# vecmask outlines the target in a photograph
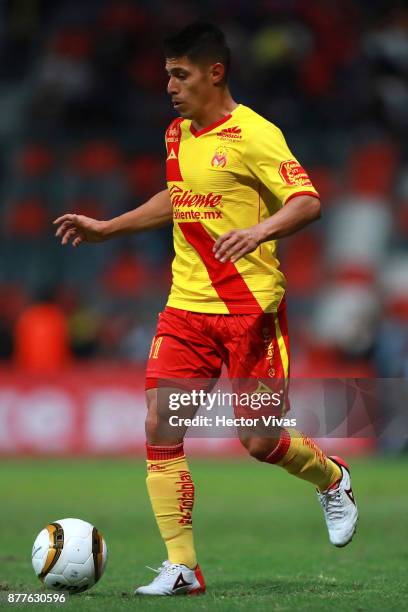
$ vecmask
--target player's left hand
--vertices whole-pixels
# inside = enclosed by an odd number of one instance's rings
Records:
[[[245,255],[255,250],[259,245],[261,241],[259,233],[256,226],[247,229],[233,230],[228,232],[218,238],[213,247],[213,251],[216,259],[223,263],[229,260],[233,263]]]

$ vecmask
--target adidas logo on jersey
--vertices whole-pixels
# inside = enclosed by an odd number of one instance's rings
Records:
[[[233,127],[223,129],[219,132],[217,133],[217,137],[222,140],[228,140],[232,141],[239,140],[242,138],[241,134],[241,130],[242,129],[237,126],[233,126]]]

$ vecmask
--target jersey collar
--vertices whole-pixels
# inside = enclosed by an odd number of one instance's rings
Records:
[[[190,127],[190,131],[196,138],[202,135],[211,131],[217,127],[221,125],[227,121],[232,117],[232,114],[230,113],[219,120],[200,130],[196,130],[191,122]]]

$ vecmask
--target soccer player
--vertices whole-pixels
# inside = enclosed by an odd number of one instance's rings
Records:
[[[227,86],[230,56],[223,32],[210,24],[193,24],[166,40],[165,47],[168,93],[179,116],[166,130],[167,168],[167,188],[136,209],[107,221],[100,221],[76,214],[66,214],[55,220],[62,244],[103,241],[118,235],[160,227],[173,221],[175,256],[173,263],[173,282],[166,308],[160,315],[147,366],[146,382],[148,411],[146,420],[147,450],[147,486],[152,506],[168,555],[151,583],[136,590],[140,595],[165,595],[203,593],[205,583],[196,558],[192,527],[194,485],[183,449],[183,434],[163,427],[158,390],[160,380],[217,379],[224,363],[231,379],[251,379],[257,382],[288,378],[289,372],[289,349],[285,307],[285,280],[276,257],[276,240],[297,232],[320,216],[319,197],[307,174],[290,151],[280,130],[248,107],[234,101]],[[339,457],[328,457],[306,436],[295,430],[281,428],[271,436],[241,435],[242,442],[253,458],[281,467],[294,476],[309,481],[318,491],[331,542],[340,547],[349,543],[355,531],[358,514],[352,492],[348,467]]]

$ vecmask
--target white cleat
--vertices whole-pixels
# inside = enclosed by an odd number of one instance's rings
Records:
[[[321,505],[322,505],[331,543],[338,547],[344,547],[351,541],[355,532],[358,518],[358,512],[352,489],[349,468],[347,464],[339,457],[328,457],[341,468],[342,476],[341,480],[333,487],[322,493],[318,492],[318,497]]]
[[[173,564],[168,561],[164,561],[159,569],[150,568],[158,574],[151,583],[147,585],[139,587],[134,591],[136,595],[168,596],[169,595],[197,595],[205,592],[206,586],[199,565],[193,570],[182,564]]]

